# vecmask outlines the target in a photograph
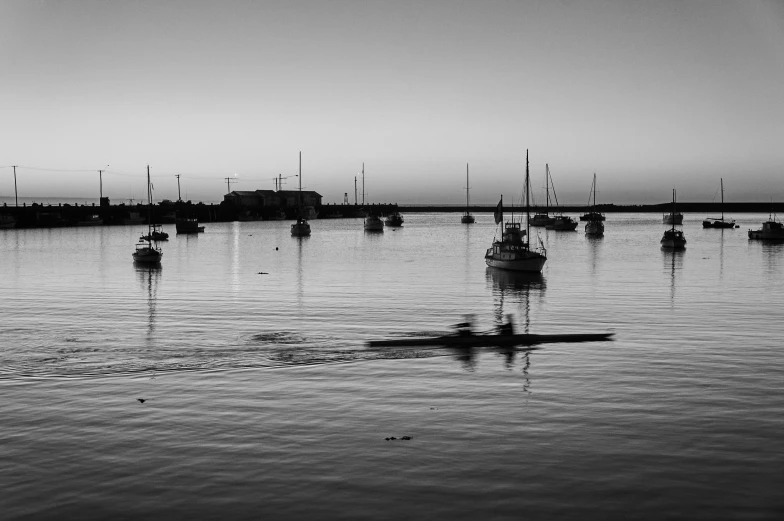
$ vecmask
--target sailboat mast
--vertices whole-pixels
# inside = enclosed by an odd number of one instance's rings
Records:
[[[362,203],[363,207],[365,203],[365,178],[364,167],[364,163],[363,161],[362,168]]]
[[[298,204],[298,208],[300,215],[302,218],[301,191],[302,185],[301,180],[302,182],[301,167],[301,150],[299,153],[299,172],[298,176],[299,180]]]
[[[468,215],[469,211],[470,202],[469,195],[469,165],[467,162],[466,169],[466,212]]]
[[[724,201],[723,192],[723,178],[720,178],[721,190],[721,210],[722,214],[721,216],[721,220],[724,221],[724,214],[723,205]]]
[[[153,226],[151,218],[151,212],[152,200],[151,187],[150,172],[149,165],[147,165],[148,190],[148,238],[147,238],[149,246],[151,247]]]
[[[596,175],[594,172],[593,187],[593,202],[594,210],[595,212],[596,200],[595,202],[596,196]]]
[[[546,214],[549,215],[549,180],[550,176],[549,171],[549,164],[546,164]]]
[[[526,151],[526,179],[525,183],[526,201],[526,233],[527,241],[530,248],[530,223],[529,200],[529,169],[528,148]]]
[[[673,199],[672,220],[672,228],[673,232],[675,230],[676,212],[676,191],[677,190],[673,189]]]

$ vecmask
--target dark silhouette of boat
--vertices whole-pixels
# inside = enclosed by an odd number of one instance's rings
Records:
[[[572,343],[610,340],[615,333],[609,332],[605,333],[583,334],[467,334],[463,333],[434,337],[412,338],[405,338],[385,340],[369,341],[367,346],[374,347],[431,346],[471,346],[475,347],[494,346],[534,345],[548,343]]]

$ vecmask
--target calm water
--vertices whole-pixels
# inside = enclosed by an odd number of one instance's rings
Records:
[[[700,214],[685,215],[686,252],[671,253],[658,248],[664,227],[659,214],[609,214],[604,239],[589,239],[581,232],[540,232],[550,256],[541,278],[487,271],[482,256],[495,235],[491,215],[481,214],[473,227],[459,224],[459,214],[407,214],[404,228],[379,234],[363,233],[360,220],[316,220],[311,238],[290,238],[288,221],[209,224],[199,236],[170,236],[160,269],[136,268],[130,258],[140,227],[0,230],[0,491],[0,518],[277,518],[402,519],[773,518],[784,514],[784,360],[783,356],[784,246],[747,240],[746,229],[757,228],[767,215],[740,215],[740,230],[702,230]],[[421,331],[443,331],[467,314],[473,313],[479,329],[491,329],[503,315],[512,313],[519,329],[536,333],[616,331],[613,342],[547,345],[531,353],[492,349],[369,349],[366,341]]]

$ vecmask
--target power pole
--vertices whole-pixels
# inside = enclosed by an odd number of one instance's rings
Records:
[[[227,194],[231,192],[230,187],[230,183],[233,182],[237,182],[237,180],[233,178],[229,177],[225,178],[224,178],[227,182]]]
[[[181,200],[180,183],[180,174],[176,174],[175,177],[177,178],[178,190],[178,201],[183,201]]]
[[[18,200],[17,181],[16,170],[17,166],[15,165],[13,166],[14,174],[15,194],[15,206],[19,207],[18,206]]]

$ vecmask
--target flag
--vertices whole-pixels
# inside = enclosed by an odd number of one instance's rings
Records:
[[[498,204],[494,212],[494,215],[495,223],[498,224],[503,220],[503,214],[502,199],[501,199]]]

